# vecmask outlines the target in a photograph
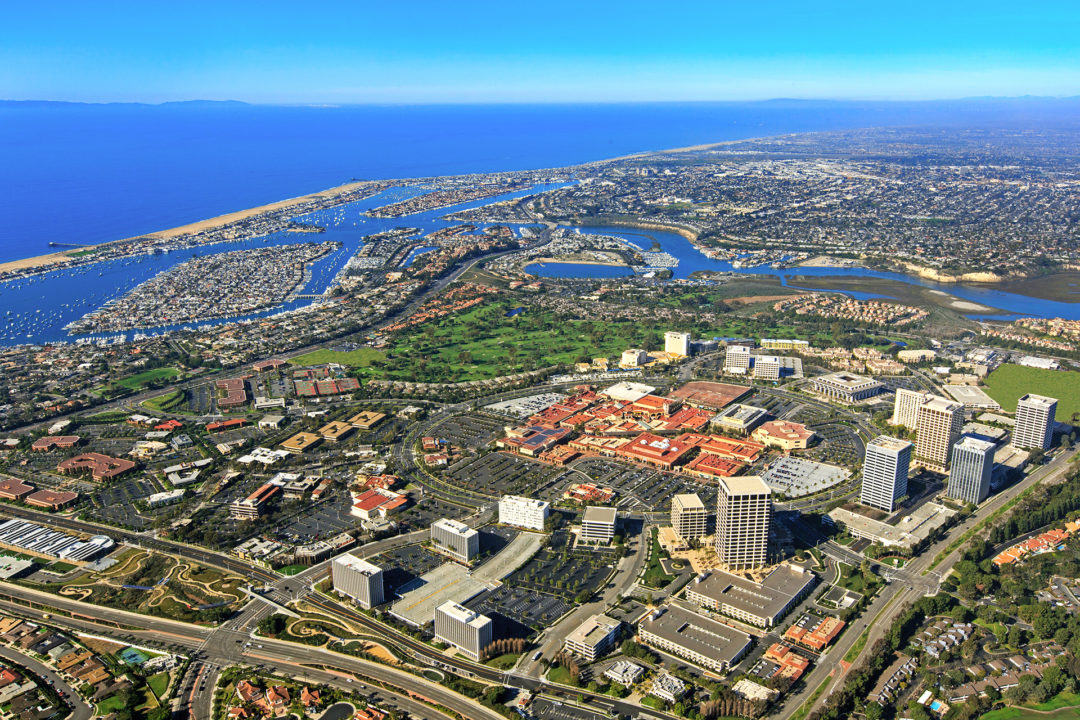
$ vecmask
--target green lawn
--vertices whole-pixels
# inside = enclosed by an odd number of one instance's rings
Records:
[[[185,400],[185,392],[178,390],[174,390],[162,395],[151,398],[143,402],[143,405],[158,412],[173,412]]]
[[[278,568],[278,572],[284,575],[289,576],[295,575],[308,568],[308,566],[293,564]]]
[[[175,368],[169,367],[163,368],[156,368],[123,378],[113,383],[113,385],[133,390],[136,390],[147,384],[156,380],[173,378],[181,376],[181,372]]]
[[[118,693],[103,700],[97,704],[97,711],[99,715],[106,715],[123,709],[123,701],[120,694]]]
[[[547,675],[548,679],[553,682],[567,685],[571,685],[569,670],[561,665],[557,665],[550,668]]]
[[[1003,364],[986,378],[986,392],[1007,411],[1014,411],[1017,399],[1028,392],[1058,398],[1057,416],[1059,420],[1067,421],[1075,414],[1080,412],[1080,373],[1068,371],[1056,371],[1025,367],[1011,364]]]
[[[169,672],[162,672],[152,676],[147,679],[147,683],[152,691],[158,699],[162,699],[167,689],[169,680]]]
[[[359,348],[353,351],[343,352],[324,349],[314,351],[292,359],[290,363],[296,365],[319,365],[333,363],[351,367],[368,367],[374,360],[383,358],[383,352],[370,348]]]
[[[660,560],[664,555],[659,542],[657,528],[652,528],[649,556],[647,566],[642,578],[642,583],[651,588],[663,588],[676,578],[665,573],[661,565]]]
[[[521,654],[513,653],[506,653],[491,659],[486,662],[487,665],[503,670],[508,670],[514,666]]]
[[[1010,707],[997,710],[994,710],[981,716],[981,720],[1080,720],[1080,709],[1068,709],[1049,713]]]

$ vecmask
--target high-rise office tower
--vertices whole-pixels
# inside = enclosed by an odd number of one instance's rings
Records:
[[[907,441],[883,435],[876,438],[866,445],[864,460],[862,487],[860,500],[863,504],[889,512],[894,511],[898,500],[907,494],[907,482],[911,456],[912,444]]]
[[[953,447],[949,479],[947,487],[947,496],[977,505],[989,495],[991,478],[993,467],[994,443],[970,436],[963,436]]]
[[[1047,450],[1051,444],[1056,413],[1057,399],[1031,394],[1026,394],[1018,400],[1016,414],[1016,421],[1011,444],[1017,448]]]
[[[715,547],[719,560],[732,570],[746,570],[764,566],[767,562],[767,554],[772,508],[770,488],[757,476],[720,478],[718,496]]]
[[[964,416],[964,406],[960,403],[936,396],[918,407],[916,419],[916,431],[915,462],[927,468],[941,472],[947,471],[952,446],[959,437],[962,431]]]

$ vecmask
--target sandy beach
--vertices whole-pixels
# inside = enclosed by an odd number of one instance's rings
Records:
[[[298,197],[292,198],[207,219],[168,229],[99,244],[91,247],[96,247],[135,240],[164,240],[217,228],[267,212],[284,209],[313,200],[323,199],[350,192],[371,184],[371,181],[357,181]],[[64,261],[84,249],[75,249],[1,263],[0,273],[44,267]]]

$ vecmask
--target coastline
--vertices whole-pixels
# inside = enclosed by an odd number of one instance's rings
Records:
[[[20,270],[30,270],[60,263],[73,258],[78,252],[136,241],[155,240],[167,240],[184,235],[197,233],[215,229],[268,212],[281,210],[315,200],[327,199],[359,189],[375,181],[355,181],[319,191],[259,206],[233,212],[171,228],[131,237],[104,242],[81,249],[57,252],[0,263],[0,274]]]

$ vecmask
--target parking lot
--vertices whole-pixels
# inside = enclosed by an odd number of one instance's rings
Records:
[[[356,527],[359,523],[358,519],[351,515],[351,497],[346,492],[335,492],[327,499],[301,513],[276,532],[278,541],[299,544],[305,544],[329,538]]]
[[[818,443],[807,451],[804,455],[810,459],[828,463],[852,467],[859,465],[862,461],[864,449],[863,443],[856,432],[852,427],[836,422],[810,426],[818,434]]]
[[[612,488],[616,493],[616,506],[627,511],[648,511],[655,512],[669,510],[672,496],[685,493],[697,493],[708,507],[715,503],[715,487],[703,484],[693,479],[672,473],[664,473],[619,462],[605,458],[589,458],[573,465],[574,469],[587,475],[595,484]],[[578,472],[559,485],[552,497],[558,496],[568,485],[584,481]]]
[[[100,489],[93,497],[91,515],[97,520],[142,528],[148,526],[151,520],[140,515],[134,503],[164,489],[160,482],[150,476],[146,478],[122,480],[108,487]]]
[[[510,575],[506,582],[510,587],[530,590],[559,597],[569,602],[579,594],[595,592],[601,587],[613,569],[616,559],[615,553],[596,550],[569,550],[572,537],[567,530],[559,530],[552,534],[549,544],[537,552],[526,564]]]
[[[500,622],[505,633],[496,633],[500,637],[528,637],[550,625],[571,609],[570,605],[558,597],[528,589],[503,585],[492,591],[486,592],[465,604],[470,608],[490,617],[495,621]]]
[[[442,565],[446,560],[426,550],[418,545],[409,545],[389,550],[374,557],[368,559],[384,570],[384,582],[388,597],[398,593],[401,587],[411,582],[420,576]]]
[[[539,497],[544,490],[557,481],[558,477],[568,475],[568,471],[549,467],[523,457],[495,451],[474,460],[456,464],[446,473],[465,489],[488,495],[516,494],[531,497]]]
[[[497,418],[480,415],[458,415],[450,418],[438,425],[434,432],[435,436],[447,440],[452,444],[474,449],[486,446],[500,434],[504,421]]]

